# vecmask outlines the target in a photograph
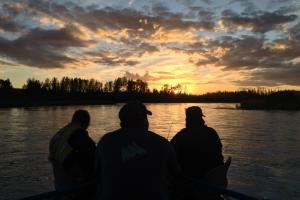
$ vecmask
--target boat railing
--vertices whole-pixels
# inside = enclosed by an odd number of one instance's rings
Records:
[[[267,200],[264,198],[259,198],[250,196],[233,190],[229,189],[222,188],[207,184],[197,179],[186,177],[186,180],[194,183],[194,185],[198,185],[196,186],[202,189],[200,190],[205,190],[210,192],[216,194],[223,196],[225,199],[248,200]],[[87,188],[92,186],[92,184],[87,184],[79,187],[75,187],[67,189],[61,190],[57,190],[43,193],[19,199],[17,200],[40,200],[53,199],[58,199],[67,195],[78,192],[82,191]]]
[[[209,192],[223,196],[226,200],[228,196],[230,199],[243,200],[268,200],[265,198],[261,198],[255,197],[248,195],[229,189],[221,187],[218,187],[207,183],[198,179],[197,179],[190,177],[185,177],[186,180],[195,184],[197,187],[203,191],[205,190]]]

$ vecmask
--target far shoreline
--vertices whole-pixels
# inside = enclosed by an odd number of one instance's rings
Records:
[[[221,109],[240,110],[260,110],[269,111],[273,110],[294,111],[300,111],[300,105],[298,104],[293,105],[285,104],[274,105],[262,104],[251,104],[242,102],[232,101],[175,101],[177,100],[170,101],[157,100],[153,101],[141,101],[144,103],[159,104],[164,103],[168,104],[185,103],[202,103],[209,104],[213,103],[218,104],[222,104],[226,103],[231,104],[235,104],[235,107],[217,107],[213,109],[218,109],[223,110]],[[0,109],[17,108],[31,108],[50,107],[63,106],[61,107],[74,106],[83,106],[110,105],[114,105],[127,102],[131,100],[125,101],[99,101],[90,100],[86,101],[51,101],[29,102],[0,102]]]
[[[115,105],[121,103],[125,103],[129,101],[66,101],[40,102],[25,102],[27,103],[21,102],[23,103],[15,102],[1,102],[0,100],[0,109],[7,108],[18,108],[37,107],[41,107],[62,106],[82,106],[103,105]],[[163,103],[173,104],[178,103],[226,103],[239,104],[239,102],[223,101],[168,101],[157,100],[153,101],[141,101],[144,103],[158,104]]]
[[[69,106],[92,105],[114,105],[118,103],[124,103],[137,100],[146,103],[229,103],[236,104],[235,109],[238,110],[300,110],[300,91],[292,90],[282,90],[274,91],[254,89],[253,90],[231,91],[220,91],[203,94],[189,94],[176,90],[172,87],[166,86],[159,91],[155,89],[151,92],[147,87],[147,83],[140,80],[135,81],[124,79],[117,79],[108,86],[103,88],[100,83],[96,84],[95,80],[69,79],[69,87],[66,87],[65,78],[59,82],[55,81],[55,87],[48,87],[49,84],[32,79],[29,79],[23,89],[17,89],[10,86],[1,85],[0,90],[0,108],[13,108],[32,107]],[[9,84],[9,79],[1,82]],[[119,86],[122,81],[124,82],[125,86]],[[78,81],[83,84],[77,83]]]

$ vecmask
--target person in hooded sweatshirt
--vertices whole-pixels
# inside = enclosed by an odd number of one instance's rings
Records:
[[[164,138],[155,133],[148,130],[149,124],[147,116],[153,114],[140,102],[131,102],[124,105],[120,110],[119,115],[121,128],[115,131],[105,134],[98,143],[96,154],[97,193],[97,199],[106,200],[126,199],[131,200],[167,200],[170,198],[169,193],[169,189],[171,177],[175,177],[179,172],[179,166],[177,162],[174,150],[169,142]]]

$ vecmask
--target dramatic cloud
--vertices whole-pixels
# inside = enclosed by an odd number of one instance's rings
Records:
[[[293,27],[288,30],[289,36],[291,38],[289,38],[291,42],[296,41],[294,42],[299,43],[300,41],[300,23],[297,24],[297,25]]]
[[[6,31],[10,31],[15,32],[20,30],[21,28],[21,26],[13,21],[12,20],[9,16],[5,16],[1,15],[1,12],[0,15],[0,32],[1,30]]]
[[[102,52],[94,53],[96,52],[92,52],[88,54],[91,56],[92,56],[93,62],[111,66],[118,66],[122,65],[133,66],[138,64],[139,62],[135,60],[130,60],[123,58],[121,58],[121,56],[114,55],[108,52]]]
[[[29,32],[23,36],[17,39],[12,41],[0,38],[0,54],[15,61],[19,62],[25,65],[44,68],[53,68],[64,67],[64,64],[76,61],[75,59],[68,56],[64,54],[68,48],[73,47],[82,47],[86,46],[86,43],[75,36],[74,34],[77,30],[73,28],[63,28],[56,30],[52,30],[34,29]]]
[[[255,69],[256,68],[283,68],[287,66],[295,66],[300,64],[299,60],[297,61],[300,55],[300,42],[298,41],[286,39],[280,40],[275,41],[271,43],[266,42],[265,38],[262,37],[244,36],[242,38],[228,37],[224,37],[219,40],[213,41],[209,44],[211,49],[217,51],[218,49],[221,53],[209,54],[205,57],[208,59],[199,60],[198,65],[214,64],[218,66],[223,66],[227,70]]]
[[[224,38],[212,42],[207,46],[216,53],[212,54],[208,53],[205,59],[199,60],[195,63],[200,66],[205,65],[213,65],[223,67],[224,70],[230,70],[234,71],[241,70],[248,70],[249,76],[246,80],[235,82],[244,85],[269,85],[267,86],[276,85],[299,85],[300,83],[299,79],[300,71],[300,40],[298,29],[298,25],[290,30],[290,37],[288,38],[269,42],[263,37],[243,36],[242,38],[230,37],[222,37]]]
[[[300,85],[300,81],[299,77],[300,73],[300,70],[299,65],[298,67],[292,68],[283,69],[275,70],[266,70],[262,71],[254,72],[247,78],[244,80],[240,81],[236,81],[237,84],[247,86],[274,86],[287,85],[298,86]]]
[[[162,28],[167,30],[178,29],[185,30],[190,28],[204,30],[212,30],[214,27],[214,22],[210,21],[188,20],[184,20],[184,13],[173,13],[167,8],[161,5],[153,6],[152,13],[148,14],[138,10],[131,8],[116,9],[111,7],[97,8],[90,7],[87,9],[74,5],[69,7],[43,1],[41,2],[32,1],[28,6],[28,9],[32,9],[56,18],[72,20],[93,30],[101,29],[114,30],[118,30],[127,29],[133,31],[131,32],[137,34],[140,32],[144,32],[141,34],[153,34],[157,29]]]
[[[8,0],[0,3],[0,66],[8,69],[13,63],[20,68],[24,66],[41,71],[45,69],[57,70],[64,69],[65,73],[74,68],[84,74],[94,75],[89,69],[97,69],[99,74],[104,71],[107,77],[118,76],[121,70],[129,78],[145,80],[156,86],[164,82],[172,84],[183,83],[198,85],[204,85],[208,88],[218,88],[217,82],[230,88],[237,88],[241,86],[300,86],[298,79],[300,64],[300,21],[299,17],[300,3],[295,0],[284,1],[280,0],[204,0],[200,1],[192,0],[173,0],[160,2],[154,1],[86,1],[79,4],[78,1],[40,0]]]
[[[270,31],[278,28],[278,26],[286,23],[294,21],[297,17],[297,15],[284,15],[277,12],[255,11],[257,12],[238,14],[231,10],[226,10],[224,11],[223,11],[221,20],[223,25],[227,28],[225,29],[231,30],[239,27],[243,27],[251,29],[254,32],[258,32],[262,33]]]

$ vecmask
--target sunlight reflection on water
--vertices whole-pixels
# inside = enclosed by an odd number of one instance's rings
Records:
[[[207,117],[205,119],[208,125],[216,129],[219,134],[223,144],[223,151],[226,156],[231,155],[233,160],[229,173],[230,188],[256,196],[265,197],[272,199],[300,199],[300,192],[300,112],[288,111],[248,111],[229,109],[214,109],[218,107],[227,107],[234,108],[235,104],[191,104],[179,103],[177,104],[146,104],[153,113],[149,118],[150,124],[150,130],[160,134],[169,139],[185,125],[184,109],[192,105],[200,105]],[[90,112],[92,119],[89,131],[92,138],[96,141],[105,133],[119,128],[118,112],[122,104],[116,105],[80,106],[0,109],[0,196],[5,199],[13,199],[47,191],[53,189],[51,166],[47,160],[48,142],[51,136],[61,127],[68,122],[76,109],[86,109]]]

